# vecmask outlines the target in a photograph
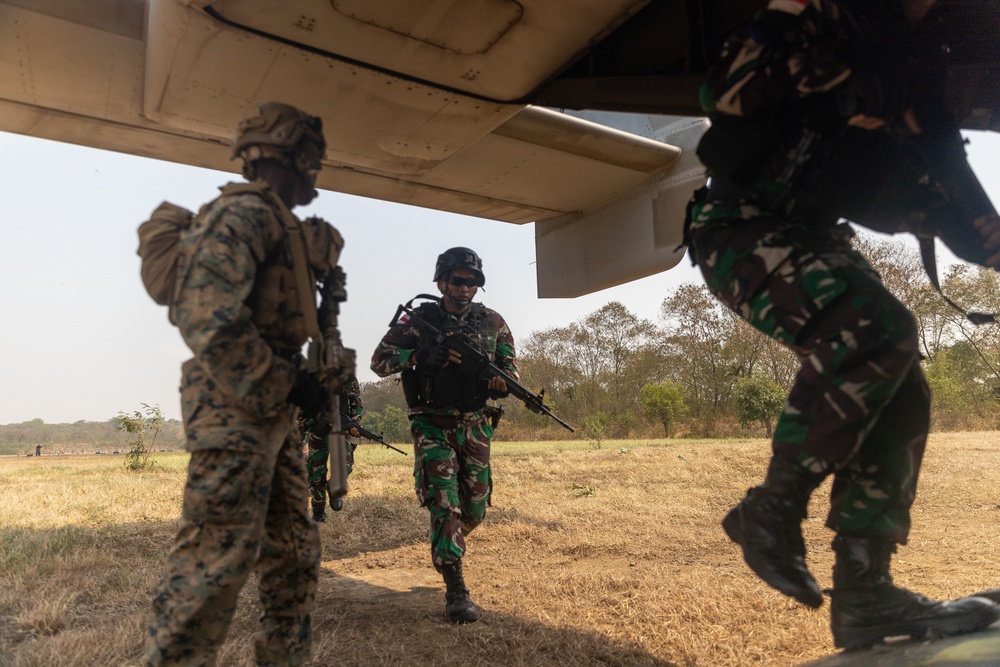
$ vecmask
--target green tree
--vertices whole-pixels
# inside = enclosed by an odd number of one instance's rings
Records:
[[[664,431],[664,436],[668,438],[672,437],[676,424],[686,414],[687,410],[684,400],[683,389],[679,383],[668,380],[659,384],[647,384],[642,387],[640,393],[641,401],[648,418],[662,424]]]
[[[599,412],[585,418],[583,424],[583,430],[590,443],[599,450],[604,442],[613,426],[614,421],[611,415],[605,412]]]
[[[119,432],[124,431],[133,436],[128,442],[129,450],[126,454],[124,465],[128,469],[134,471],[141,471],[153,466],[154,462],[149,459],[156,438],[163,426],[164,420],[159,406],[151,406],[142,402],[142,410],[136,410],[130,415],[124,412],[119,412],[115,419],[116,424],[115,429]]]
[[[365,411],[380,412],[387,406],[392,406],[405,411],[406,406],[399,375],[393,375],[373,382],[365,382],[360,385],[362,399]]]
[[[768,438],[772,435],[774,423],[784,404],[786,396],[781,387],[771,379],[759,376],[739,377],[734,386],[734,396],[737,406],[739,423],[744,427],[757,420],[765,427]]]
[[[410,442],[411,434],[409,426],[409,420],[406,412],[392,405],[388,405],[381,411],[366,411],[362,420],[363,425],[369,430],[382,435],[385,440],[393,444]]]
[[[682,285],[662,302],[660,312],[664,325],[665,343],[668,349],[668,365],[671,370],[671,379],[683,385],[685,401],[700,429],[706,435],[717,435],[718,419],[728,414],[733,380],[739,373],[739,362],[732,355],[739,348],[726,344],[732,339],[734,330],[738,323],[736,317],[717,300],[705,286],[687,283]]]

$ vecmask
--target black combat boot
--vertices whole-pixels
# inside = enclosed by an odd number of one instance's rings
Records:
[[[796,464],[772,459],[764,484],[749,490],[746,497],[724,518],[722,525],[727,535],[742,548],[745,561],[755,574],[772,587],[810,607],[817,608],[822,605],[823,596],[814,578],[805,565],[806,552],[801,530],[801,522],[806,516],[806,509],[810,495],[823,480],[823,475],[811,473]]]
[[[472,601],[469,592],[464,583],[461,561],[459,560],[452,564],[445,565],[440,570],[446,584],[446,614],[449,619],[457,623],[467,623],[479,621],[478,610]]]
[[[894,543],[883,539],[837,535],[832,544],[836,557],[833,574],[834,586],[831,592],[831,629],[836,647],[850,650],[870,647],[888,637],[908,636],[915,639],[972,632],[984,628],[1000,618],[1000,606],[986,598],[972,597],[940,602],[895,586],[889,573],[890,559],[896,548]]]
[[[337,498],[331,498],[330,503],[331,507],[333,511],[338,512],[342,511],[344,505],[343,498],[339,497]]]
[[[325,503],[321,502],[312,501],[311,505],[312,507],[312,517],[315,522],[321,523],[326,521],[325,507]]]

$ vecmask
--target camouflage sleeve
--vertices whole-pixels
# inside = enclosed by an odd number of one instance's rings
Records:
[[[263,262],[275,240],[276,223],[270,210],[257,197],[245,196],[220,200],[206,209],[202,221],[185,242],[190,244],[188,265],[179,286],[176,302],[176,321],[181,334],[188,346],[224,392],[232,397],[234,404],[256,415],[271,417],[283,406],[297,372],[292,364],[274,355],[252,322],[252,313],[245,303],[253,288],[258,264]]]
[[[352,422],[360,422],[363,415],[363,404],[360,391],[360,385],[356,377],[352,375],[344,389],[347,402],[347,413]]]
[[[509,327],[501,316],[493,310],[492,315],[495,319],[497,335],[496,346],[493,360],[495,364],[516,380],[520,380],[519,372],[516,365],[516,355],[514,339]]]
[[[381,377],[385,377],[402,371],[412,366],[411,358],[418,345],[420,338],[419,330],[411,325],[406,325],[406,319],[402,319],[391,327],[375,349],[371,362],[371,370]]]
[[[850,77],[850,49],[837,20],[839,8],[832,0],[770,0],[767,8],[758,14],[746,29],[735,32],[726,42],[720,57],[700,91],[702,108],[708,113],[720,113],[738,116],[749,116],[757,112],[776,108],[790,101],[830,90]]]

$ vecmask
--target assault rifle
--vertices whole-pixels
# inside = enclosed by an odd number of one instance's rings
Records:
[[[466,374],[488,380],[494,377],[499,377],[505,382],[510,395],[518,399],[532,412],[548,416],[571,432],[576,431],[570,424],[555,415],[544,402],[544,390],[535,394],[505,373],[490,358],[464,331],[458,330],[442,331],[420,316],[412,306],[413,302],[419,298],[440,303],[440,298],[426,294],[419,294],[405,304],[399,306],[390,326],[397,326],[404,314],[408,317],[405,323],[411,323],[434,335],[434,344],[443,344],[458,353],[462,360],[459,368]]]
[[[377,434],[361,426],[358,422],[348,421],[347,428],[348,433],[352,428],[357,430],[360,436],[378,443],[403,455],[407,455],[407,453],[385,441],[381,434]]]

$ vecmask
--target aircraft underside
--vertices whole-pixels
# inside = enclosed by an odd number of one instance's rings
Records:
[[[348,0],[91,0],[83,4],[51,0],[0,0],[0,130],[234,172],[228,142],[238,119],[257,102],[277,98],[323,116],[329,147],[319,184],[321,188],[520,224],[535,221],[539,296],[576,296],[671,268],[682,258],[680,231],[684,202],[705,177],[692,149],[706,126],[697,105],[697,84],[724,36],[765,4],[757,0],[428,0]],[[969,129],[1000,129],[1000,15],[992,0],[941,0],[941,28],[952,49],[954,108]],[[589,113],[567,114],[552,109],[587,109]]]

